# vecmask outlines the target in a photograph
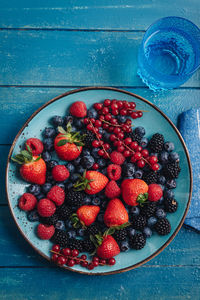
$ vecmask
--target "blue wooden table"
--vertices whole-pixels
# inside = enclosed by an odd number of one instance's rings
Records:
[[[183,111],[200,105],[200,70],[181,87],[169,92],[155,93],[144,86],[136,74],[137,64],[137,51],[143,35],[148,26],[158,18],[171,15],[181,16],[189,19],[200,26],[200,0],[170,0],[166,1],[156,0],[103,0],[43,1],[33,0],[28,1],[0,0],[0,124],[1,128],[0,141],[1,176],[0,203],[0,299],[84,299],[88,300],[141,299],[200,299],[200,236],[193,231],[182,228],[176,238],[161,254],[145,265],[129,272],[116,275],[91,277],[62,270],[52,266],[39,256],[25,241],[20,234],[15,225],[8,208],[4,185],[4,173],[7,155],[11,144],[17,132],[29,116],[39,107],[47,101],[68,90],[83,86],[92,86],[96,85],[120,87],[145,97],[164,111],[176,125],[178,115]]]

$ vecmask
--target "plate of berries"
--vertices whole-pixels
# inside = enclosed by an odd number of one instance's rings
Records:
[[[17,135],[10,149],[7,165],[6,187],[9,205],[16,224],[24,238],[42,256],[61,267],[84,274],[104,275],[122,272],[138,267],[159,254],[173,239],[182,225],[190,204],[192,185],[191,164],[185,144],[178,130],[165,114],[147,100],[132,93],[114,88],[92,87],[70,91],[51,100],[36,111],[27,121]]]

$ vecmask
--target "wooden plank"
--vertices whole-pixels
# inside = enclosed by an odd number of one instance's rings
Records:
[[[93,0],[86,3],[84,0],[66,1],[62,0],[58,2],[54,0],[50,2],[32,1],[18,1],[12,0],[10,1],[2,0],[0,6],[0,27],[15,28],[51,28],[74,29],[101,29],[134,30],[144,30],[157,19],[167,16],[180,16],[190,19],[198,25],[200,25],[200,21],[198,13],[200,6],[199,0],[192,0],[188,1],[184,0],[178,0],[176,1],[170,0],[164,5],[162,0],[140,1],[136,2],[131,0],[112,0],[108,1],[104,0],[101,1]]]
[[[1,170],[0,185],[1,186],[0,191],[0,204],[7,204],[7,200],[5,190],[5,172],[7,160],[8,155],[10,147],[10,145],[0,145],[0,162]]]
[[[11,267],[16,266],[33,266],[48,267],[50,266],[48,262],[37,254],[31,247],[23,238],[19,232],[12,218],[9,210],[7,206],[3,206],[5,207],[1,207],[0,214],[0,245],[1,249],[0,254],[0,267],[5,266]],[[200,242],[199,235],[192,231],[182,228],[181,230],[175,239],[161,254],[150,261],[147,265],[156,266],[175,266],[179,265],[186,266],[200,266]]]
[[[0,295],[1,299],[16,299],[20,300],[24,299],[29,300],[35,299],[52,300],[71,299],[96,300],[133,299],[133,295],[135,300],[147,299],[151,300],[156,299],[164,300],[173,299],[190,299],[199,300],[200,269],[193,267],[181,267],[171,268],[167,267],[161,268],[144,267],[142,268],[113,276],[99,277],[101,276],[94,277],[75,274],[57,269],[0,269],[0,274],[1,278],[0,285]]]
[[[145,86],[137,75],[137,52],[143,36],[143,32],[74,32],[56,31],[56,35],[54,31],[14,31],[4,30],[0,32],[1,45],[0,43],[0,58],[1,64],[0,85],[40,85],[47,86],[51,85],[56,86],[87,86],[91,85],[118,86]],[[200,69],[194,75],[185,85],[191,87],[199,87],[200,73]]]

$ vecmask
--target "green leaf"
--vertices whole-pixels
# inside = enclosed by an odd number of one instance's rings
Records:
[[[29,145],[27,143],[26,145],[27,149],[30,154],[32,155],[32,151]]]
[[[68,122],[66,128],[67,128],[67,132],[71,132],[72,126],[71,127],[71,122]]]
[[[57,128],[59,133],[64,134],[66,134],[66,131],[62,128],[64,127],[58,126]]]
[[[143,193],[145,194],[139,194],[137,198],[137,201],[140,205],[141,206],[145,205],[144,204],[148,199],[148,193]]]
[[[35,162],[39,161],[41,158],[41,156],[39,156],[33,161]]]
[[[131,225],[131,224],[132,223],[128,222],[123,224],[118,226],[114,226],[114,227],[116,230],[120,230],[127,227]]]
[[[11,159],[12,161],[17,163],[20,164],[24,164],[24,161],[19,160],[13,157],[11,157]]]
[[[26,150],[24,150],[20,152],[22,153],[21,154],[29,161],[33,160],[32,159],[32,154],[29,154],[31,153]]]
[[[90,240],[92,241],[96,248],[99,246],[94,236],[92,235],[90,235]]]
[[[57,146],[62,146],[66,144],[67,142],[68,144],[68,140],[67,139],[64,139],[60,140],[57,144]]]
[[[76,146],[84,146],[84,143],[79,141],[80,142],[75,142]]]

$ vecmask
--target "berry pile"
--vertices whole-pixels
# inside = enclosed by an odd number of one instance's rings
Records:
[[[66,265],[70,267],[78,264],[91,270],[95,267],[103,265],[115,265],[115,256],[130,249],[140,250],[145,246],[147,238],[151,238],[152,234],[165,235],[170,234],[171,226],[166,214],[175,212],[178,208],[178,203],[175,199],[173,190],[176,186],[176,180],[180,172],[179,155],[174,150],[174,144],[165,140],[161,133],[156,133],[148,139],[145,135],[145,129],[141,126],[133,128],[132,120],[143,117],[143,112],[135,109],[137,105],[133,102],[105,99],[103,103],[96,103],[88,111],[85,103],[78,101],[72,104],[70,108],[70,114],[64,117],[56,116],[52,118],[52,127],[45,128],[43,141],[36,138],[31,138],[26,141],[25,149],[11,159],[20,164],[20,173],[23,179],[31,183],[26,191],[20,198],[18,204],[20,209],[26,211],[28,220],[32,222],[39,222],[36,232],[40,239],[51,240],[54,244],[52,251],[52,260],[61,266]],[[79,255],[86,252],[94,256],[89,263],[85,254]]]

